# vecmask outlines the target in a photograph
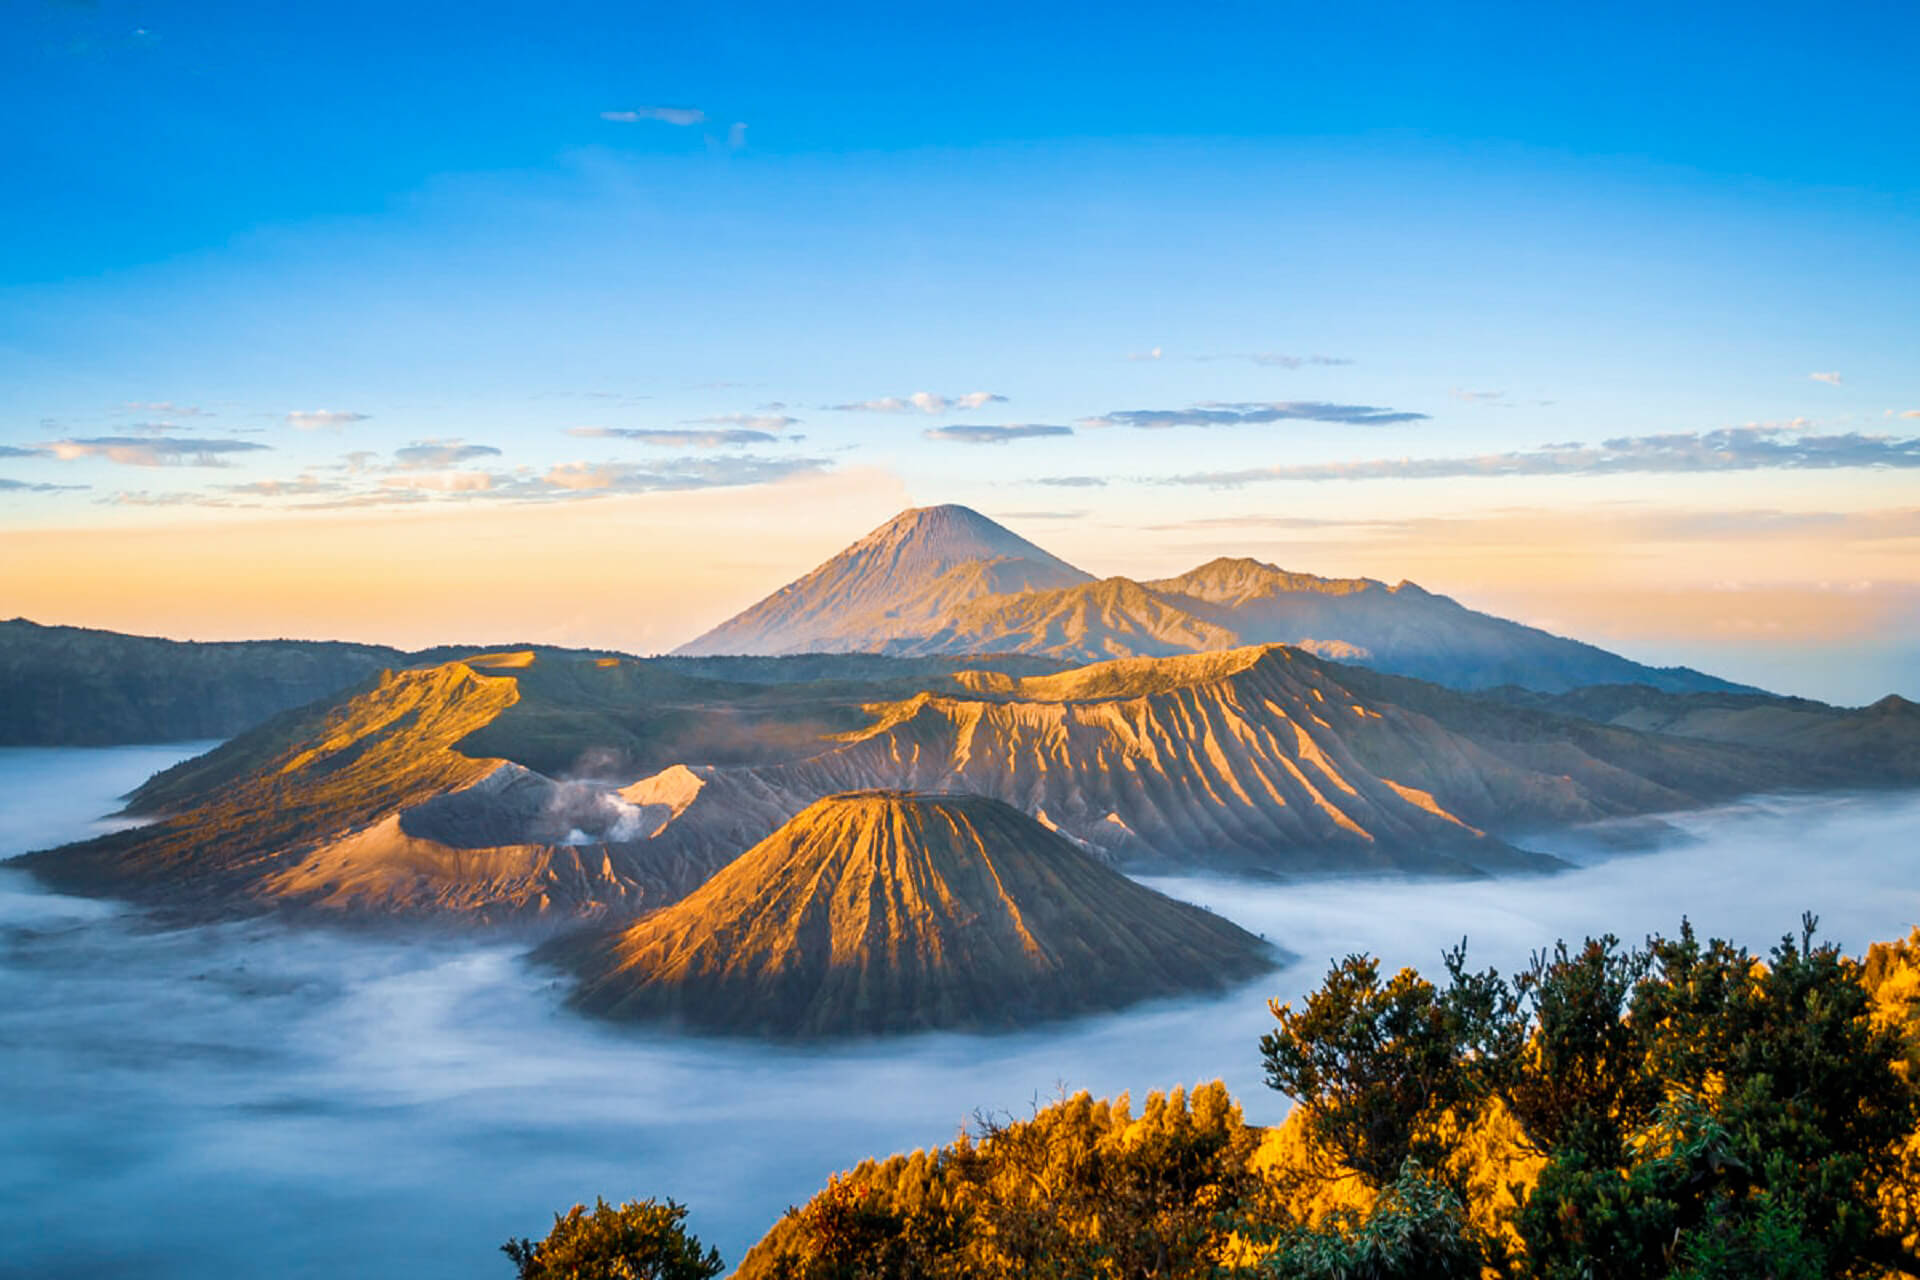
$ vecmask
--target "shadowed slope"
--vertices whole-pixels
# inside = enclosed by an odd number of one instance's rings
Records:
[[[694,894],[611,937],[553,943],[547,954],[580,974],[577,1005],[613,1018],[666,1017],[711,1030],[805,1037],[948,1028],[1007,1027],[1229,984],[1272,967],[1266,945],[1219,917],[1138,886],[1004,804],[979,796],[866,792],[823,798],[736,860]]]
[[[230,737],[281,712],[337,692],[405,660],[401,652],[381,646],[309,641],[184,642],[77,627],[42,626],[22,618],[0,622],[0,745],[102,745]]]
[[[22,862],[58,887],[207,906],[254,888],[262,877],[290,864],[298,849],[371,823],[401,807],[477,782],[504,762],[459,755],[453,745],[511,705],[518,695],[514,680],[489,676],[471,664],[457,663],[422,670],[384,673],[351,698],[290,713],[206,756],[187,762],[155,780],[191,778],[198,791],[193,807],[148,827],[123,831],[61,849],[28,855]]]

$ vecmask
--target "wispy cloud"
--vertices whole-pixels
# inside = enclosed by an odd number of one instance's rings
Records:
[[[1198,362],[1232,361],[1242,360],[1264,367],[1288,369],[1292,370],[1310,366],[1333,367],[1353,365],[1354,361],[1348,358],[1315,354],[1303,355],[1267,351],[1196,355],[1192,358]]]
[[[1485,403],[1501,401],[1505,398],[1506,394],[1505,390],[1493,390],[1489,391],[1455,388],[1450,391],[1450,396],[1455,399],[1471,403]]]
[[[975,391],[956,396],[949,396],[918,390],[907,396],[888,396],[862,401],[827,406],[830,410],[845,412],[868,412],[902,414],[921,413],[932,415],[941,415],[956,409],[976,409],[992,404],[1007,402],[1007,396],[984,391]]]
[[[655,105],[599,112],[601,120],[617,124],[634,124],[657,123],[682,128],[700,127],[709,146],[736,151],[746,146],[748,126],[743,120],[723,123],[724,117],[717,119],[701,108],[692,107]]]
[[[1809,373],[1808,377],[1812,380],[1832,385],[1841,385],[1843,381],[1842,373],[1835,371]]]
[[[200,491],[193,490],[156,492],[140,490],[136,491],[120,490],[96,500],[97,505],[159,508],[188,507],[225,508],[244,505]]]
[[[420,491],[443,493],[472,493],[493,490],[498,480],[493,474],[483,471],[446,470],[422,474],[389,475],[382,478],[379,483],[383,489]]]
[[[780,437],[772,431],[746,428],[684,429],[661,429],[583,427],[570,429],[568,434],[579,438],[606,438],[630,440],[656,447],[689,448],[710,448],[776,442]]]
[[[696,126],[705,123],[708,118],[706,112],[698,108],[666,106],[644,106],[630,109],[604,111],[599,114],[602,120],[617,123],[657,122],[682,127]]]
[[[158,413],[174,417],[191,417],[216,416],[200,407],[179,404],[172,402],[127,402],[120,407],[126,411]]]
[[[351,424],[367,420],[372,416],[363,412],[320,409],[307,411],[291,411],[285,414],[285,421],[290,425],[303,430],[339,429]]]
[[[305,474],[289,480],[265,479],[238,484],[216,486],[220,491],[231,494],[264,498],[280,498],[346,492],[350,487],[342,482],[322,479]]]
[[[1269,424],[1284,421],[1312,421],[1359,425],[1392,425],[1428,420],[1428,414],[1372,406],[1310,401],[1279,402],[1207,402],[1183,410],[1122,410],[1083,420],[1083,425],[1098,427],[1126,427],[1144,429],[1162,429],[1191,426],[1214,427]]]
[[[1152,362],[1161,360],[1163,356],[1163,349],[1159,345],[1143,351],[1129,353],[1125,358],[1131,362]]]
[[[1003,444],[1020,439],[1068,436],[1075,434],[1073,429],[1067,426],[1036,424],[1015,424],[1011,425],[953,425],[926,429],[922,434],[930,440],[972,444]]]
[[[753,413],[734,413],[709,416],[687,420],[694,424],[740,427],[765,432],[778,432],[800,423],[800,419],[778,412],[784,405],[775,405],[765,411]]]
[[[407,471],[447,468],[484,458],[501,456],[502,450],[492,446],[465,443],[457,439],[420,441],[394,451],[395,468]]]
[[[1109,483],[1105,478],[1087,475],[1066,475],[1034,478],[1035,483],[1052,487],[1071,488],[1083,488],[1104,487]]]
[[[47,493],[88,489],[88,485],[68,485],[26,482],[0,477],[0,492],[19,493]]]
[[[50,442],[45,447],[46,452],[57,458],[68,461],[97,457],[122,465],[143,466],[179,465],[210,467],[226,466],[230,455],[266,451],[271,447],[257,442],[225,438],[142,437],[137,436],[103,436],[86,438],[72,438]]]
[[[1704,432],[1614,438],[1592,446],[1575,442],[1529,450],[1451,458],[1387,459],[1192,473],[1167,478],[1163,483],[1229,488],[1264,481],[1317,481],[1371,479],[1435,479],[1512,476],[1736,472],[1765,469],[1820,470],[1848,468],[1920,468],[1920,440],[1862,434],[1810,435],[1789,427],[1755,426]]]
[[[568,463],[552,468],[536,483],[546,489],[582,495],[676,491],[764,484],[830,469],[831,461],[821,458],[769,458],[752,455],[730,455],[718,457],[689,457],[654,463]]]
[[[40,457],[47,456],[48,450],[42,447],[24,447],[5,445],[0,445],[0,458],[11,458]]]

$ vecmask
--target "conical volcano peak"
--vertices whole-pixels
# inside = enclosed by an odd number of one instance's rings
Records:
[[[1006,803],[980,795],[867,789],[818,799],[688,897],[610,936],[555,943],[546,956],[575,970],[583,980],[574,1001],[590,1011],[618,1017],[675,1019],[710,1030],[806,1037],[880,1033],[946,1027],[1005,1027],[1228,985],[1270,968],[1276,956],[1264,943],[1221,918],[1141,886]]]
[[[910,549],[917,555],[931,557],[951,565],[975,560],[1014,557],[1042,560],[1055,559],[1049,553],[973,509],[956,503],[907,509],[853,544],[849,551],[886,548]]]
[[[905,510],[800,579],[678,650],[687,655],[764,654],[882,650],[893,640],[931,630],[961,604],[978,597],[1078,585],[1091,577],[969,507],[950,504]]]

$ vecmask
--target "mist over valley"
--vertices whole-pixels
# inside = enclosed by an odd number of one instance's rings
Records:
[[[525,945],[434,937],[394,939],[263,919],[185,928],[158,928],[137,910],[49,893],[21,871],[0,870],[0,1040],[8,1045],[7,1105],[0,1112],[0,1218],[15,1243],[14,1261],[46,1275],[204,1275],[210,1269],[313,1277],[346,1273],[465,1277],[498,1269],[497,1240],[542,1229],[553,1209],[583,1198],[672,1194],[693,1208],[690,1225],[735,1260],[784,1209],[864,1157],[946,1141],[980,1109],[1022,1115],[1063,1088],[1111,1095],[1223,1077],[1256,1123],[1278,1122],[1287,1104],[1263,1085],[1255,1043],[1271,1021],[1264,1000],[1296,997],[1317,983],[1328,959],[1359,949],[1427,969],[1464,934],[1474,962],[1512,967],[1556,937],[1673,930],[1684,913],[1701,928],[1763,948],[1810,910],[1850,949],[1902,933],[1920,911],[1920,801],[1909,795],[1759,798],[1668,818],[1680,834],[1667,847],[1534,878],[1326,880],[1279,884],[1206,877],[1148,878],[1146,884],[1286,943],[1301,959],[1277,973],[1220,994],[994,1035],[933,1034],[805,1047],[604,1024],[567,1010],[564,983],[525,961]],[[4,853],[84,833],[114,800],[180,751],[163,748],[0,751]]]

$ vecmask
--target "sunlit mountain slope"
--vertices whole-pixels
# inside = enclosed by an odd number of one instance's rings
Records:
[[[1219,917],[1145,889],[1003,803],[978,796],[871,792],[832,796],[813,803],[686,899],[611,936],[554,943],[548,954],[580,974],[576,1003],[595,1013],[619,1017],[664,1017],[712,1030],[810,1036],[1009,1026],[1227,985],[1271,967],[1275,955],[1265,944]]]

